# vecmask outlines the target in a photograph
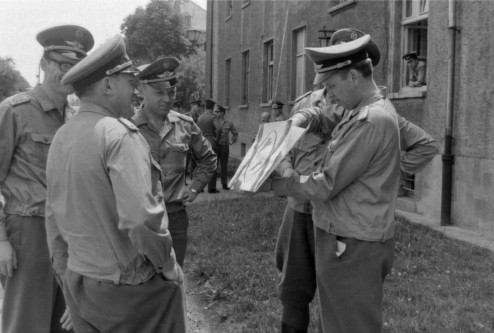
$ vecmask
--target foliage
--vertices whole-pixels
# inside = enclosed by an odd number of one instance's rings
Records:
[[[9,57],[5,58],[0,57],[0,101],[8,97],[20,92],[24,91],[30,87],[28,83],[20,73],[19,71],[15,69],[15,64],[13,60]]]
[[[218,332],[278,332],[281,306],[276,294],[276,284],[278,280],[278,273],[274,266],[274,249],[278,230],[286,201],[278,198],[255,196],[226,201],[204,202],[195,203],[188,208],[191,222],[189,250],[185,265],[185,272],[199,283],[207,311],[215,318]],[[492,252],[463,242],[447,238],[442,234],[425,227],[398,220],[396,228],[396,251],[394,267],[385,284],[384,309],[384,332],[429,332],[433,333],[460,332],[494,332],[494,256]],[[309,332],[316,332],[317,303],[313,301],[312,320]]]
[[[179,85],[177,91],[177,95],[176,99],[182,108],[190,109],[191,95],[196,95],[200,97],[204,97],[205,85],[206,52],[204,50],[198,49],[196,54],[190,56],[182,61],[177,73],[179,80]]]
[[[162,56],[186,57],[195,52],[194,48],[188,40],[181,16],[174,13],[171,5],[167,2],[156,0],[151,0],[144,8],[138,7],[134,13],[125,18],[121,26],[121,31],[125,35],[127,44],[127,52],[130,58],[138,65],[151,62]]]

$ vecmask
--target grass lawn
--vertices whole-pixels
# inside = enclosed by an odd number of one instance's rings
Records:
[[[227,332],[226,327],[235,327],[231,332],[273,333],[278,331],[280,312],[280,304],[275,292],[279,274],[274,267],[274,251],[277,234],[286,202],[281,198],[247,197],[235,200],[197,203],[188,208],[191,219],[189,247],[185,270],[200,285],[205,303],[218,323],[218,332]],[[487,250],[445,237],[441,234],[422,226],[411,224],[405,221],[398,221],[396,233],[396,255],[394,269],[385,282],[384,317],[384,332],[429,332],[434,333],[449,332],[494,332],[494,254]],[[316,318],[317,306],[313,306],[313,317]],[[309,332],[316,332],[314,324]]]

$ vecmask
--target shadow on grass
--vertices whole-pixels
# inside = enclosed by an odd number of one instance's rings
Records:
[[[278,332],[280,313],[280,303],[275,292],[279,276],[274,264],[274,250],[278,230],[286,203],[285,199],[260,197],[247,197],[242,199],[199,203],[193,205],[188,209],[191,221],[188,255],[185,269],[201,286],[206,306],[214,315],[220,326],[217,332],[253,333]],[[396,231],[396,255],[394,269],[385,282],[384,317],[384,332],[494,332],[494,256],[492,252],[459,241],[448,239],[439,233],[425,227],[399,220]],[[312,316],[315,323],[317,309],[315,305]],[[313,322],[309,332],[316,332]]]

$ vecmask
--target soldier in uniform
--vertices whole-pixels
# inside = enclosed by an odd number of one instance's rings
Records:
[[[3,101],[0,106],[0,189],[6,201],[4,209],[6,215],[0,218],[0,279],[5,292],[3,301],[2,332],[53,332],[62,331],[59,321],[64,312],[65,306],[62,293],[55,280],[52,270],[46,240],[45,223],[46,175],[45,170],[48,151],[55,133],[72,112],[68,107],[67,96],[73,92],[72,88],[63,85],[60,80],[70,68],[79,62],[94,45],[94,40],[90,32],[84,28],[72,25],[52,27],[39,33],[36,40],[45,48],[39,65],[44,73],[43,83],[28,91],[15,95]]]
[[[228,186],[228,168],[229,150],[229,146],[235,143],[238,137],[238,133],[233,123],[229,120],[225,119],[225,108],[222,106],[217,104],[213,112],[216,117],[213,122],[216,132],[216,140],[218,144],[218,163],[221,167],[221,178],[222,188],[225,190],[231,190]]]
[[[302,200],[289,197],[282,224],[278,236],[275,254],[277,267],[281,273],[281,280],[278,286],[278,293],[282,303],[282,332],[307,332],[309,321],[309,303],[313,300],[316,289],[316,281],[314,263],[314,236],[312,216],[312,206],[310,200]],[[330,100],[325,88],[313,92],[309,92],[297,99],[292,109],[291,119],[295,125],[304,127],[311,123],[309,130],[298,142],[282,162],[279,168],[280,174],[287,177],[295,173],[302,175],[309,175],[317,170],[323,158],[327,143],[335,126],[339,123],[348,111],[336,105]],[[438,152],[438,146],[436,141],[422,129],[397,114],[400,131],[401,149],[405,152],[402,156],[400,165],[401,169],[412,174],[420,171]],[[330,41],[330,45],[349,42],[365,34],[357,29],[341,29],[334,33]],[[380,53],[376,44],[371,40],[366,51],[375,67],[380,61]],[[389,104],[390,111],[395,112],[393,106]]]
[[[135,69],[127,56],[123,37],[116,35],[64,75],[62,83],[72,86],[81,101],[79,113],[56,133],[48,155],[47,170],[47,213],[46,223],[48,242],[54,268],[63,281],[64,293],[76,332],[160,332],[185,333],[184,299],[182,286],[183,274],[175,260],[170,233],[167,229],[167,215],[161,194],[160,173],[151,171],[153,161],[148,145],[136,126],[128,119],[133,113],[131,101],[136,86]]]
[[[133,119],[150,146],[153,158],[161,165],[164,197],[169,219],[169,226],[178,263],[182,266],[184,261],[187,245],[187,231],[189,223],[189,217],[186,211],[185,205],[194,201],[199,193],[208,183],[216,168],[216,157],[209,143],[204,137],[192,118],[172,110],[171,107],[175,99],[178,81],[174,70],[179,66],[179,61],[172,57],[164,57],[155,61],[143,69],[137,76],[140,81],[139,91],[143,97],[143,106],[136,114]],[[189,186],[185,186],[186,170],[186,160],[188,152],[192,153],[197,163]]]
[[[276,102],[272,103],[271,107],[273,111],[274,119],[274,121],[284,121],[285,119],[284,115],[283,114],[283,108],[284,104],[278,101],[274,101]]]
[[[413,51],[406,54],[402,57],[407,64],[408,72],[408,86],[413,87],[420,87],[426,84],[426,62],[418,59],[417,52]]]
[[[287,177],[274,179],[271,186],[277,195],[288,195],[300,200],[311,200],[313,205],[315,271],[320,305],[320,315],[323,332],[382,332],[382,311],[383,283],[392,266],[394,250],[394,212],[399,184],[400,156],[398,119],[389,108],[390,103],[385,102],[373,78],[373,66],[368,52],[371,39],[368,34],[345,43],[323,48],[306,48],[307,52],[316,65],[316,84],[323,83],[330,97],[348,111],[335,128],[320,165],[316,171],[307,176],[294,173]]]
[[[218,144],[216,140],[216,135],[215,128],[213,123],[214,117],[213,110],[216,103],[210,99],[205,99],[205,110],[203,114],[199,118],[197,124],[201,130],[203,135],[209,142],[215,154],[218,155]],[[218,193],[216,182],[216,169],[215,174],[210,178],[208,185],[208,192],[213,194]]]

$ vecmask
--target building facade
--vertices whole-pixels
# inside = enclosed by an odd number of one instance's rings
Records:
[[[332,32],[340,28],[353,27],[370,34],[381,50],[381,62],[375,69],[375,82],[387,88],[387,94],[401,115],[425,129],[441,144],[441,152],[411,183],[409,197],[401,200],[402,208],[421,214],[435,223],[448,223],[478,231],[494,238],[494,168],[494,45],[493,31],[494,1],[427,0],[389,0],[385,1],[355,0],[299,1],[209,0],[207,15],[207,42],[206,94],[227,108],[229,118],[233,120],[240,133],[238,143],[230,150],[233,156],[241,158],[250,147],[257,132],[261,113],[270,110],[271,102],[276,100],[284,103],[284,113],[287,118],[294,101],[302,93],[315,89],[312,84],[314,76],[313,65],[304,52],[304,47],[325,46]],[[402,56],[415,51],[418,66],[411,70]],[[451,187],[448,183],[443,160],[452,160]],[[411,83],[418,67],[422,70],[425,82],[418,85]],[[448,148],[448,137],[452,137],[450,154]]]

